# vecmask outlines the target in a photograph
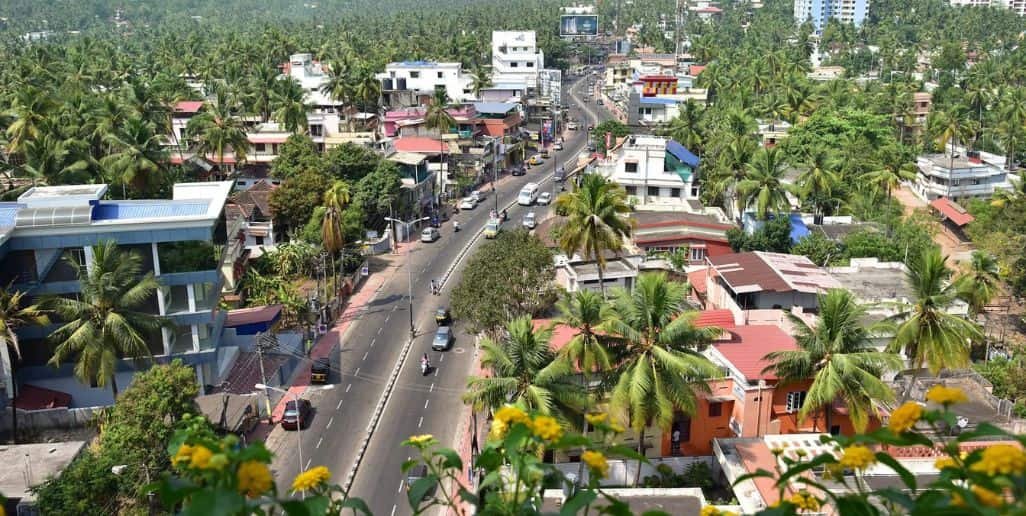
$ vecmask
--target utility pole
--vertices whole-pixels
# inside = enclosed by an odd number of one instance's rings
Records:
[[[497,193],[496,186],[498,170],[497,166],[498,148],[498,143],[501,139],[501,137],[494,137],[493,140],[492,152],[493,156],[493,167],[492,188],[492,192],[495,212],[498,213]]]
[[[260,332],[256,338],[256,348],[258,355],[259,366],[261,378],[261,384],[266,386],[267,381],[264,364],[263,356],[265,349],[274,349],[277,345],[277,339],[271,334]],[[265,408],[268,415],[268,421],[273,423],[268,389],[264,388],[264,394]]]
[[[411,341],[415,336],[415,331],[413,311],[412,276],[412,270],[411,257],[412,245],[407,247],[406,260],[406,266],[408,274],[408,295],[409,325],[410,335]],[[394,224],[402,224],[407,227],[412,224],[424,221],[429,219],[429,217],[425,217],[408,221],[403,221],[389,217],[385,219]]]

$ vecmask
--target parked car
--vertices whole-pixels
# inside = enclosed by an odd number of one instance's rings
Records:
[[[524,227],[532,231],[537,225],[535,213],[533,212],[529,212],[523,217],[522,224]]]
[[[450,312],[447,308],[443,307],[436,310],[435,318],[438,325],[441,326],[449,325],[451,322],[451,316]]]
[[[428,476],[428,469],[426,465],[422,464],[418,464],[411,467],[407,472],[405,484],[405,488],[407,492],[411,490],[417,481]],[[433,497],[436,489],[434,483],[424,494],[422,500],[429,497]]]
[[[511,172],[513,176],[522,176],[526,174],[526,167],[523,165],[517,165],[513,167],[512,172]]]
[[[552,197],[551,192],[542,192],[536,202],[539,205],[546,205],[550,204]]]
[[[576,131],[578,128],[578,124],[572,121],[567,123],[567,129],[570,130]]]
[[[487,192],[483,190],[474,190],[469,196],[474,199],[476,203],[481,203],[487,196]]]
[[[310,417],[312,410],[311,401],[302,398],[298,400],[298,407],[296,400],[291,400],[287,401],[281,423],[282,428],[286,430],[299,430],[308,426]]]
[[[331,366],[330,365],[330,357],[322,357],[316,359],[311,366],[311,383],[318,383],[323,384],[328,383]]]
[[[440,233],[438,229],[434,227],[428,227],[423,230],[421,234],[421,241],[427,243],[431,243],[440,238]]]
[[[528,163],[533,166],[535,166],[543,164],[544,160],[544,158],[539,154],[534,154],[530,159]]]
[[[437,328],[431,347],[434,351],[444,351],[449,349],[453,346],[454,339],[451,328],[450,326],[441,326]]]
[[[554,143],[553,148],[554,150],[559,151],[563,150],[564,146],[562,142],[558,141]]]
[[[474,209],[477,205],[477,203],[473,197],[465,197],[460,201],[459,208],[462,210],[467,210]]]

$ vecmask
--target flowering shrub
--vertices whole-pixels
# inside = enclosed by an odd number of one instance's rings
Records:
[[[932,514],[987,515],[1026,514],[1026,436],[1014,435],[987,423],[955,437],[944,437],[946,430],[955,426],[957,416],[950,410],[953,405],[966,401],[965,393],[955,388],[936,386],[926,394],[926,400],[938,407],[932,410],[916,402],[908,402],[893,411],[887,427],[863,435],[822,437],[823,442],[834,445],[834,451],[814,457],[787,457],[780,448],[772,451],[780,459],[775,472],[762,470],[740,478],[738,482],[757,477],[774,478],[780,502],[760,513],[772,516],[825,512],[865,516],[895,514]],[[916,478],[887,451],[912,446],[930,447],[942,453],[935,463],[940,475],[925,485],[919,485]],[[873,466],[893,470],[902,483],[902,488],[870,488],[864,477],[865,471]],[[959,444],[982,439],[1008,441],[969,452],[963,452]],[[820,479],[810,473],[821,468],[823,472]],[[833,488],[826,488],[824,481],[830,481]]]

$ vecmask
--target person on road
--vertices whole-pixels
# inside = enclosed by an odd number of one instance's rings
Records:
[[[437,293],[437,286],[436,282],[434,279],[430,280],[430,291],[432,295],[436,295]]]

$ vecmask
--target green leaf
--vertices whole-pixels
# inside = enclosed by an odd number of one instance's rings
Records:
[[[910,511],[916,506],[916,502],[909,495],[894,488],[883,488],[875,491],[875,494],[880,497],[904,508]]]
[[[282,507],[288,516],[319,516],[325,514],[330,504],[330,498],[323,496],[310,497],[304,500],[290,500],[281,503]]]
[[[493,471],[501,466],[503,460],[501,454],[497,449],[490,448],[485,450],[480,454],[479,454],[475,462],[475,466],[488,471]]]
[[[644,512],[643,512],[641,516],[670,516],[669,513],[663,511],[657,510],[649,510]]]
[[[343,501],[341,507],[352,509],[361,513],[367,516],[372,516],[372,513],[369,507],[363,499],[356,497],[350,497]]]
[[[442,467],[447,469],[451,468],[462,472],[463,463],[461,458],[454,450],[447,448],[440,448],[435,451],[436,456],[440,456],[444,458],[442,463]]]
[[[879,516],[879,511],[865,499],[857,496],[838,497],[835,501],[835,505],[839,513],[848,516]]]
[[[591,490],[582,490],[575,493],[575,494],[565,501],[560,511],[560,516],[574,516],[597,498],[597,494]]]
[[[637,452],[634,448],[621,445],[613,445],[608,448],[606,452],[610,455],[613,455],[627,459],[634,460],[641,460],[646,464],[650,462],[647,457],[645,457]]]
[[[438,477],[432,474],[423,478],[417,479],[409,489],[407,495],[410,506],[414,510],[418,509],[425,497],[436,488],[438,481]]]
[[[471,505],[477,505],[479,500],[477,495],[469,490],[461,484],[458,491],[460,499]]]
[[[404,462],[401,467],[401,471],[402,473],[406,473],[412,467],[420,462],[418,459],[409,459],[411,460],[404,461]]]
[[[226,489],[200,490],[194,494],[190,502],[183,510],[180,514],[183,516],[205,516],[213,514],[234,514],[240,511],[245,505],[245,500],[240,494]]]
[[[784,485],[792,478],[809,470],[831,462],[836,462],[835,458],[829,454],[825,454],[814,458],[810,461],[801,463],[791,467],[782,473],[780,477],[777,481],[777,485]]]
[[[763,469],[759,468],[754,472],[743,475],[736,479],[733,485],[737,485],[744,481],[759,478],[775,478],[775,474]]]
[[[878,461],[888,466],[898,474],[907,488],[914,491],[917,489],[915,476],[910,472],[889,454],[885,452],[878,452],[875,454]]]

